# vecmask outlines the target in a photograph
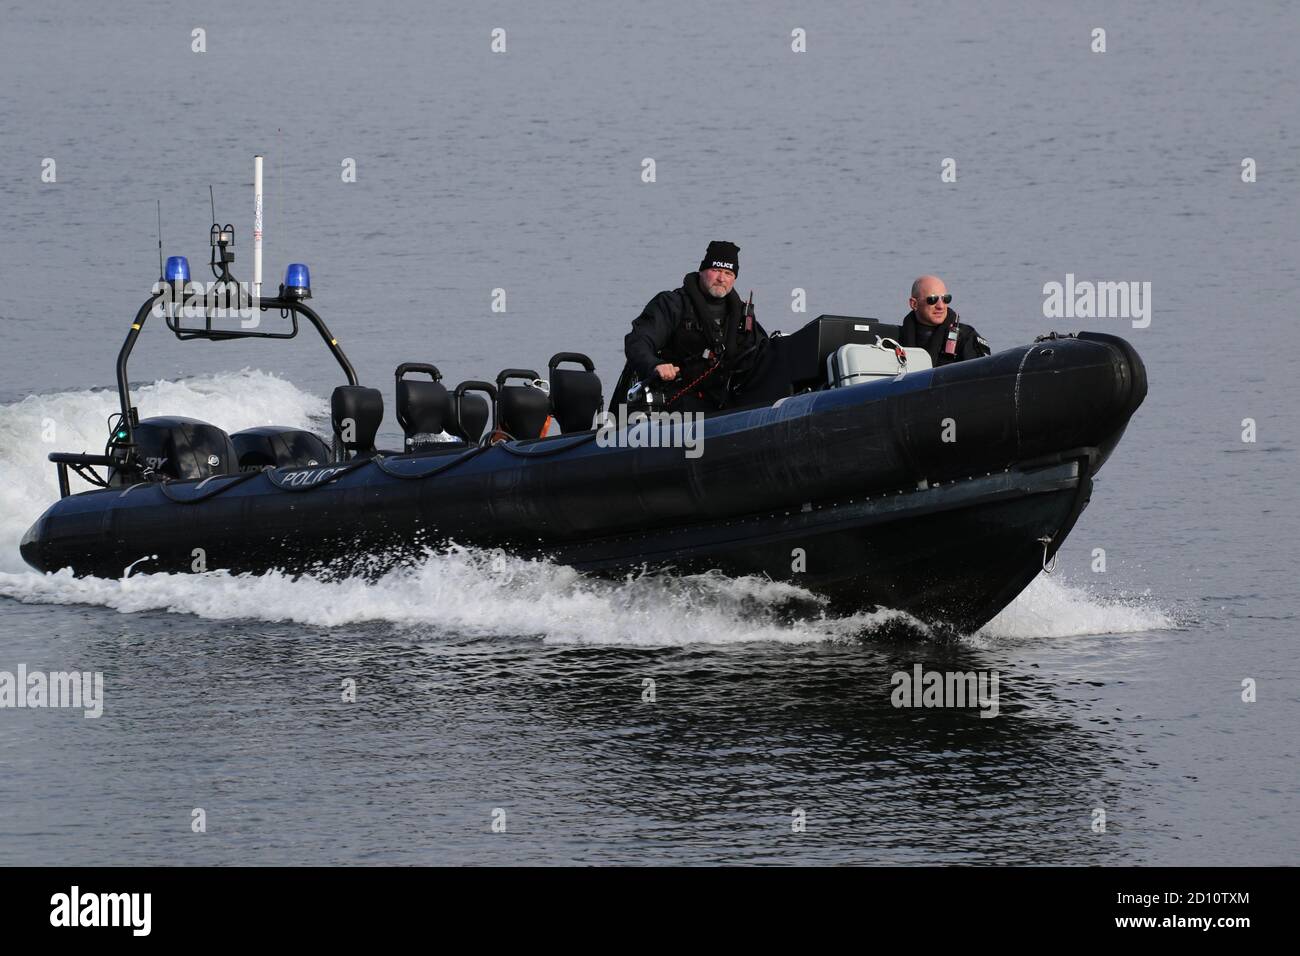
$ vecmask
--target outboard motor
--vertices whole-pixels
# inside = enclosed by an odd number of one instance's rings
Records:
[[[136,457],[146,479],[161,477],[182,480],[202,479],[215,475],[234,474],[239,472],[238,454],[230,438],[224,430],[205,422],[180,416],[144,418],[134,429]],[[126,474],[111,474],[109,484],[120,484],[127,480]]]
[[[497,403],[497,389],[490,383],[473,380],[469,380],[458,385],[454,391],[452,405],[453,415],[446,428],[449,433],[471,444],[476,443],[482,438],[488,424],[490,408]],[[467,394],[472,391],[483,392],[489,396],[490,401],[477,395]]]
[[[281,426],[270,425],[245,429],[230,436],[237,454],[240,471],[257,471],[268,466],[275,467],[309,467],[326,464],[332,460],[330,449],[322,439],[308,431]]]
[[[405,450],[409,452],[437,443],[437,436],[446,430],[448,421],[451,417],[451,396],[441,381],[441,373],[433,364],[403,363],[396,368],[396,415],[405,435]],[[433,381],[404,380],[403,376],[408,373],[426,373]]]
[[[550,400],[554,415],[563,433],[581,432],[595,428],[595,416],[604,409],[603,388],[599,377],[595,374],[593,361],[584,354],[572,352],[563,352],[553,355],[548,363],[550,387]],[[559,363],[570,362],[581,364],[583,370],[557,368]]]
[[[381,393],[376,389],[358,385],[346,385],[335,387],[331,397],[331,417],[336,446],[345,450],[345,457],[369,457],[375,453],[374,440],[383,419],[383,402]]]
[[[499,374],[496,381],[498,392],[496,419],[496,429],[516,439],[528,439],[541,437],[549,421],[551,408],[549,389],[535,371],[523,369],[506,369]],[[509,379],[522,379],[526,383],[522,385],[505,385]]]

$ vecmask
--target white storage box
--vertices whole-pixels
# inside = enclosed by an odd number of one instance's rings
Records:
[[[840,347],[827,358],[827,373],[829,383],[834,387],[849,386],[866,382],[893,378],[903,373],[933,368],[930,357],[926,349],[915,347],[903,348],[891,339],[884,339],[878,344],[848,344]],[[905,362],[899,360],[900,352],[905,358]]]

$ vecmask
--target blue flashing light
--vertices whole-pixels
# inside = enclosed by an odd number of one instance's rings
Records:
[[[171,256],[167,258],[164,270],[164,280],[173,283],[187,283],[190,279],[190,268],[186,256]]]
[[[300,298],[306,298],[310,296],[310,273],[307,265],[302,263],[292,263],[287,266],[284,284],[285,293]]]

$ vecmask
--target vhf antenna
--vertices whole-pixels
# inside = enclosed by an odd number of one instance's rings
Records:
[[[163,249],[161,227],[161,206],[160,199],[156,200],[157,206],[158,238],[158,250],[160,265],[160,277],[164,276],[165,270],[163,262]]]

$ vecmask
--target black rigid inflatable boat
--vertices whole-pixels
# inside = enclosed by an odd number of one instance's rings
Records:
[[[472,381],[448,390],[434,365],[405,363],[396,372],[397,417],[406,435],[405,448],[386,452],[373,447],[384,409],[379,391],[363,387],[331,332],[305,301],[311,291],[305,267],[292,266],[278,295],[257,305],[268,320],[280,315],[280,331],[185,324],[185,313],[165,299],[188,289],[188,264],[174,256],[156,293],[141,306],[117,362],[121,408],[103,455],[53,453],[63,496],[36,521],[21,543],[22,557],[37,570],[117,577],[135,572],[373,570],[450,542],[541,556],[593,573],[621,573],[645,567],[761,575],[802,585],[842,611],[884,606],[963,632],[975,631],[1012,600],[1053,557],[1090,498],[1093,476],[1112,452],[1147,390],[1144,365],[1128,342],[1107,334],[1054,335],[980,359],[930,369],[894,344],[899,327],[860,317],[820,316],[794,334],[772,337],[765,378],[747,391],[750,406],[689,420],[592,425],[605,410],[600,381],[586,356],[564,352],[550,359],[547,381],[530,369],[506,369],[494,382]],[[213,424],[171,417],[141,419],[130,400],[126,361],[149,314],[159,314],[180,338],[290,337],[303,319],[318,330],[348,379],[331,397],[331,440],[299,430],[269,426],[229,435]],[[842,374],[865,356],[888,374]],[[71,494],[69,469],[99,487]],[[219,281],[232,283],[224,245]]]

